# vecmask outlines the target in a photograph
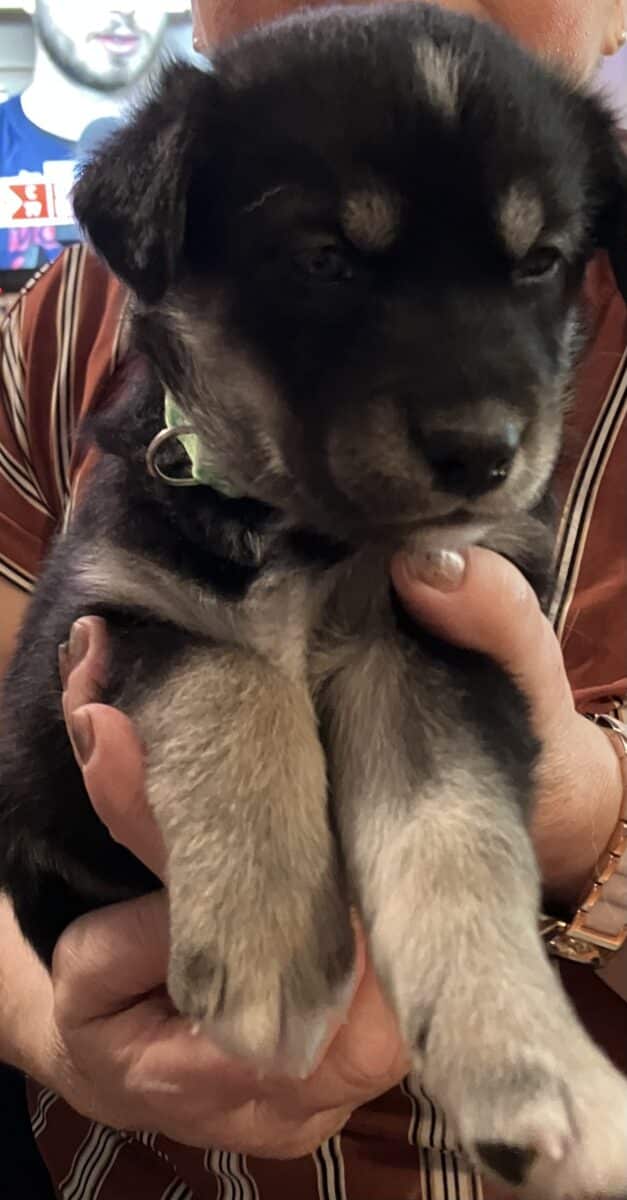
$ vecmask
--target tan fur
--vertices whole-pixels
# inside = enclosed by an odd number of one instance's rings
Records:
[[[342,1003],[350,979],[352,934],[327,816],[325,764],[309,693],[264,659],[242,649],[198,649],[176,670],[168,696],[150,697],[136,715],[139,728],[150,733],[147,792],[169,850],[168,882],[171,905],[172,952],[168,988],[178,1008],[203,1023],[205,1030],[230,1050],[263,1061],[282,1057],[286,1067],[302,1072],[313,1062],[326,1027],[325,1013]]]
[[[349,904],[359,908],[377,973],[395,1009],[413,1064],[470,1156],[485,1142],[530,1152],[525,1192],[554,1200],[585,1194],[619,1193],[627,1176],[627,1088],[578,1025],[544,953],[535,927],[541,887],[525,822],[533,748],[530,737],[517,768],[484,743],[490,726],[473,727],[464,674],[420,639],[406,636],[389,600],[389,555],[409,537],[415,550],[483,542],[532,569],[547,562],[545,526],[527,512],[541,497],[559,448],[562,406],[578,335],[574,313],[560,316],[561,363],[534,372],[520,403],[518,377],[488,357],[463,362],[473,339],[481,348],[492,312],[462,287],[449,298],[428,294],[419,269],[394,292],[382,284],[377,293],[377,327],[390,355],[387,369],[377,374],[362,343],[331,377],[305,383],[309,409],[285,401],[281,370],[232,319],[232,284],[174,283],[153,320],[171,347],[176,399],[192,423],[213,469],[239,492],[289,514],[282,521],[366,548],[325,569],[294,567],[275,528],[251,535],[224,521],[221,536],[236,559],[241,546],[261,570],[245,596],[229,602],[156,561],[92,541],[84,555],[77,581],[89,596],[170,622],[189,634],[189,644],[155,692],[136,694],[131,712],[147,747],[147,795],[167,846],[171,928],[168,986],[177,1008],[227,1051],[300,1074],[310,1070],[323,1041],[331,1008],[347,1004],[354,958]],[[238,214],[244,238],[258,236],[281,257],[282,271],[297,269],[303,237],[341,227],[364,274],[402,237],[413,203],[379,178],[373,174],[342,176],[339,210],[297,184],[252,187]],[[470,500],[448,487],[426,450],[426,434],[447,431],[496,439],[506,420],[521,440],[504,482]],[[581,238],[581,217],[547,232],[540,188],[521,178],[491,204],[490,218],[512,260],[523,260],[544,231],[567,257]],[[430,126],[447,123],[449,137],[460,110],[462,63],[451,48],[416,43],[414,87]],[[460,366],[437,388],[422,367],[432,344],[440,359]],[[505,346],[519,316],[515,304],[501,324]],[[408,236],[408,266],[421,245]],[[511,359],[525,366],[525,342]],[[407,313],[410,288],[415,288],[415,312]]]
[[[458,112],[460,97],[460,66],[458,58],[452,48],[447,46],[438,47],[432,42],[422,41],[417,44],[415,49],[417,69],[422,81],[426,86],[428,97],[433,106],[448,119],[454,119]]]
[[[372,186],[350,194],[343,205],[341,219],[346,236],[362,251],[374,253],[386,251],[393,245],[400,231],[401,207],[400,198],[381,185],[373,184]]]
[[[236,606],[222,600],[212,591],[144,556],[139,557],[109,542],[99,542],[90,547],[83,557],[77,573],[77,581],[93,598],[115,603],[124,608],[149,613],[157,618],[217,644],[248,649],[270,659],[291,679],[304,678],[308,636],[333,581],[330,575],[310,587],[304,575],[288,572],[262,575],[252,587],[246,605]]]
[[[171,919],[170,992],[177,1006],[227,1050],[301,1074],[310,1069],[323,1041],[330,1011],[348,1002],[353,949],[347,896],[359,906],[377,971],[393,1002],[416,1067],[470,1153],[478,1143],[498,1141],[535,1150],[526,1192],[563,1198],[594,1178],[600,1192],[614,1189],[627,1160],[627,1090],[573,1017],[534,929],[540,889],[533,854],[517,803],[498,767],[460,720],[458,702],[445,669],[399,639],[387,598],[386,555],[368,550],[333,569],[322,593],[302,576],[299,587],[287,571],[250,596],[239,622],[226,621],[220,605],[176,575],[99,546],[101,580],[119,603],[149,607],[203,635],[173,669],[166,685],[143,699],[132,714],[148,747],[147,794],[167,845]],[[331,802],[349,879],[345,879],[326,809]],[[83,581],[96,588],[99,577],[92,558]],[[597,1107],[598,1095],[611,1096],[610,1110]]]
[[[592,1177],[600,1194],[613,1192],[627,1163],[627,1091],[625,1083],[584,1032],[567,1001],[533,926],[540,896],[532,846],[505,783],[460,724],[446,723],[445,703],[415,714],[427,727],[426,744],[433,748],[437,779],[424,791],[415,785],[421,769],[398,739],[416,694],[400,648],[388,637],[349,647],[335,674],[327,704],[334,715],[330,757],[330,774],[350,878],[360,902],[375,966],[398,1014],[403,1035],[414,1050],[414,1066],[424,1087],[443,1107],[455,1133],[470,1152],[476,1144],[501,1142],[535,1151],[524,1193],[537,1197],[581,1195]],[[599,1095],[613,1098],[601,1116]]]
[[[545,220],[544,208],[539,194],[531,183],[523,181],[511,187],[500,200],[498,208],[498,226],[506,248],[515,259],[522,259],[530,251],[543,229]]]
[[[373,519],[379,513],[384,520],[386,510],[381,505],[381,496],[418,518],[427,508],[431,516],[443,517],[459,507],[459,498],[439,489],[419,445],[409,439],[406,419],[393,397],[377,394],[370,404],[364,404],[344,425],[333,432],[329,440],[329,469],[339,491],[365,508],[368,499]],[[478,526],[488,527],[492,522],[502,523],[504,508],[508,509],[514,522],[517,513],[527,511],[541,492],[559,450],[561,433],[562,399],[577,338],[576,325],[572,322],[564,337],[564,369],[538,397],[537,406],[542,409],[543,420],[525,433],[507,479],[499,488],[474,503]],[[487,398],[466,408],[461,402],[457,405],[455,425],[457,430],[480,430],[488,435],[492,426],[498,429],[506,406],[496,398]],[[430,421],[430,430],[438,431],[437,416]],[[443,414],[443,429],[451,418]],[[517,419],[512,410],[509,418],[513,423]],[[429,531],[423,536],[430,541]]]

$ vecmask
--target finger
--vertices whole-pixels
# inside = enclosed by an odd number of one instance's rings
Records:
[[[55,949],[51,970],[57,1007],[66,1025],[80,1025],[128,1007],[131,1002],[162,986],[166,978],[169,947],[169,921],[167,897],[165,891],[157,891],[138,899],[106,907],[78,919],[64,931]]]
[[[381,1091],[381,1083],[397,1082],[407,1068],[407,1051],[401,1039],[397,1018],[382,990],[371,961],[369,961],[356,994],[347,1022],[341,1029],[333,1046],[333,1067],[356,1098],[366,1090]],[[349,1098],[343,1090],[336,1098],[336,1104],[346,1103]]]
[[[147,802],[145,791],[145,768],[142,744],[130,719],[114,708],[100,704],[89,704],[70,715],[70,727],[88,793],[96,812],[115,840],[123,844],[152,871],[161,878],[165,878],[166,852],[161,834]]]
[[[391,565],[392,579],[400,597],[410,614],[444,639],[490,655],[514,676],[532,704],[538,725],[554,717],[556,711],[563,713],[563,704],[572,705],[571,694],[558,641],[548,621],[542,613],[535,593],[517,568],[499,554],[481,547],[473,547],[467,552],[465,571],[454,587],[448,579],[449,590],[441,590],[441,580],[435,579],[435,587],[429,580],[432,563],[396,556]],[[425,569],[427,581],[419,576]]]
[[[67,642],[59,647],[59,671],[64,693],[64,710],[71,711],[84,704],[99,698],[100,692],[106,681],[108,666],[108,658],[105,620],[98,617],[84,617],[76,621],[73,625]]]
[[[346,1021],[341,1027],[326,1056],[313,1076],[301,1083],[295,1084],[294,1099],[304,1114],[349,1106],[354,1107],[381,1093],[398,1082],[408,1070],[407,1051],[401,1039],[397,1020],[382,991],[371,962],[368,962]]]
[[[232,1060],[206,1037],[196,1033],[190,1020],[177,1014],[165,990],[169,955],[169,917],[167,892],[160,890],[134,900],[112,905],[81,917],[65,930],[55,948],[51,970],[56,1022],[64,1038],[76,1049],[87,1035],[91,1055],[96,1051],[97,1025],[101,1027],[105,1040],[103,1047],[107,1057],[116,1052],[126,1061],[127,1085],[139,1091],[149,1089],[151,1082],[177,1086],[183,1093],[202,1077],[205,1100],[211,1106],[213,1089],[221,1105],[239,1104],[263,1089],[254,1065]]]

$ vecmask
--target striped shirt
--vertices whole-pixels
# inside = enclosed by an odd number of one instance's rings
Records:
[[[491,1191],[460,1154],[448,1132],[446,1119],[413,1077],[354,1113],[344,1130],[307,1157],[291,1162],[264,1161],[212,1147],[202,1151],[178,1145],[160,1135],[112,1130],[76,1114],[55,1094],[33,1082],[29,1085],[32,1125],[39,1146],[62,1200],[294,1200],[479,1200]],[[52,535],[64,525],[76,483],[88,465],[74,435],[81,420],[106,393],[106,384],[123,353],[126,296],[121,286],[84,246],[72,247],[25,290],[5,321],[0,356],[0,574],[26,592],[31,590]],[[563,645],[568,671],[580,711],[626,712],[627,680],[627,313],[604,256],[597,258],[587,277],[586,296],[591,343],[578,377],[578,401],[569,420],[557,483],[562,509],[556,556],[556,584],[550,614]],[[626,1072],[625,1004],[590,972],[565,964],[564,981],[591,1032]]]

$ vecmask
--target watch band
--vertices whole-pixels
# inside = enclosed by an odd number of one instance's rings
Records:
[[[580,903],[572,920],[566,921],[543,915],[540,919],[540,932],[550,953],[575,962],[598,967],[627,943],[627,724],[611,716],[594,715],[591,719],[608,731],[620,761],[624,787],[624,796],[618,823],[607,848],[597,864],[593,881]]]

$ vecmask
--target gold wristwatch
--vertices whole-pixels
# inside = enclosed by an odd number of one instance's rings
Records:
[[[623,801],[619,820],[608,846],[597,864],[593,880],[579,904],[572,920],[562,920],[543,914],[540,919],[540,932],[550,954],[596,968],[601,967],[627,943],[627,724],[612,716],[596,715],[590,718],[608,731],[621,763],[624,787]]]

